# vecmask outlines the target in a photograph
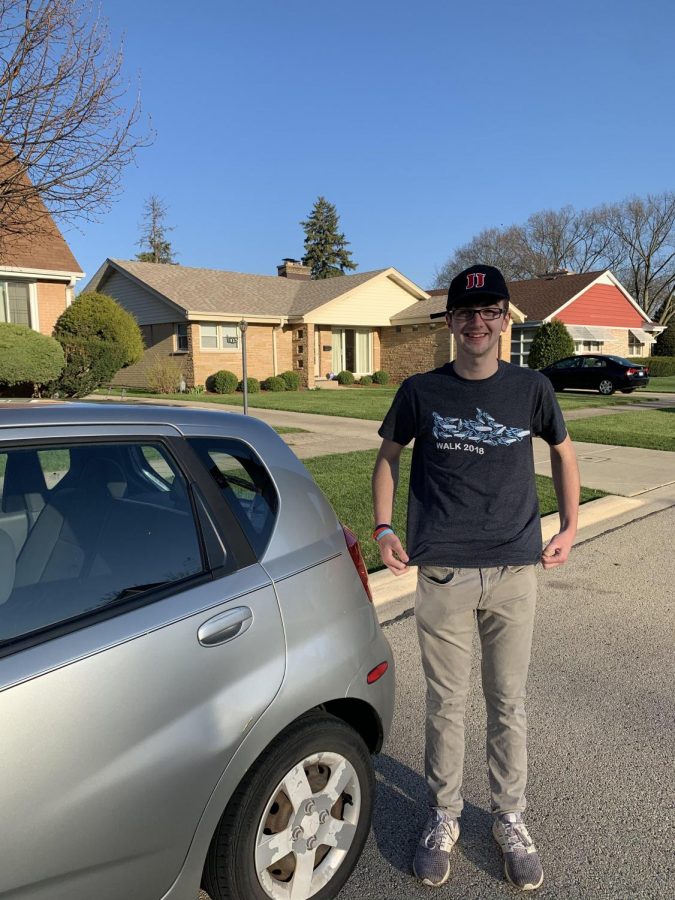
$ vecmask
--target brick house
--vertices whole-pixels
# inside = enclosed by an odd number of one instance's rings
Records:
[[[131,387],[146,387],[149,368],[159,360],[170,358],[178,365],[188,387],[204,384],[208,376],[223,368],[242,376],[241,333],[238,322],[246,320],[247,374],[260,379],[292,369],[299,374],[303,385],[310,388],[330,374],[347,368],[358,376],[386,367],[381,348],[382,335],[391,329],[391,318],[409,306],[428,300],[428,294],[393,268],[321,280],[309,280],[310,269],[291,259],[284,260],[276,276],[256,275],[199,268],[107,259],[84,289],[95,290],[110,295],[137,318],[147,348],[142,361],[119,372],[115,383]]]
[[[72,301],[74,287],[84,274],[55,223],[43,206],[35,225],[28,234],[4,234],[0,243],[0,321],[26,325],[43,334],[51,335],[56,321],[60,315]]]

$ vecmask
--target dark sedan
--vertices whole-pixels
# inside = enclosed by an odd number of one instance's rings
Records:
[[[646,386],[649,381],[649,369],[641,364],[637,364],[619,356],[609,355],[588,354],[564,358],[540,370],[551,380],[555,390],[575,389],[596,390],[605,395],[609,395],[618,390],[624,393],[632,393],[636,388]]]

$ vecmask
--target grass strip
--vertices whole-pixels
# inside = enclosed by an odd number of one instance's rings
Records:
[[[675,451],[675,408],[666,410],[643,410],[577,420],[568,424],[569,433],[573,440],[639,448]]]
[[[279,410],[381,421],[389,409],[397,387],[376,387],[323,389],[293,392],[263,392],[249,395],[249,406],[253,408]],[[650,402],[649,398],[643,397],[638,392],[632,395],[620,395],[605,397],[595,394],[558,394],[558,400],[562,411]],[[167,394],[163,395],[137,391],[127,391],[124,396],[130,400],[146,398],[202,402],[241,407],[244,399],[240,393],[224,395],[202,393],[197,395],[181,394]]]
[[[370,481],[377,453],[376,449],[342,454],[335,454],[307,459],[304,463],[333,506],[339,519],[356,533],[369,571],[374,571],[382,567],[376,544],[371,538],[373,525]],[[412,451],[407,449],[402,452],[400,467],[399,481],[392,524],[405,545],[407,499]],[[557,510],[557,502],[551,478],[537,475],[536,479],[541,515],[545,516]],[[605,492],[582,488],[582,503],[605,496]]]

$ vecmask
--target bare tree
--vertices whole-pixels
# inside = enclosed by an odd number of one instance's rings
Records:
[[[141,225],[142,231],[138,246],[142,248],[136,257],[138,261],[166,264],[174,264],[174,250],[166,234],[174,229],[166,225],[165,221],[168,209],[165,203],[156,195],[152,195],[145,201],[143,217]]]
[[[0,120],[3,126],[0,141],[0,235],[39,229],[46,208],[63,221],[91,220],[107,208],[119,189],[122,169],[133,160],[137,149],[148,144],[152,136],[134,134],[140,115],[139,99],[127,104],[127,86],[122,77],[122,50],[110,51],[107,24],[93,16],[89,0],[0,0]]]
[[[482,263],[497,266],[508,280],[515,280],[530,277],[534,266],[530,259],[524,229],[520,226],[513,225],[505,228],[489,228],[482,231],[466,244],[456,250],[436,274],[435,283],[437,287],[447,287],[456,273],[476,263]]]
[[[565,270],[579,272],[612,269],[648,315],[663,325],[675,318],[675,192],[665,192],[644,198],[634,197],[621,202],[578,212],[568,205],[559,210],[544,210],[532,214],[524,224],[484,230],[466,244],[456,250],[436,275],[436,286],[447,286],[456,272],[477,262],[499,266],[507,279],[514,280],[536,277],[546,272]]]
[[[613,236],[621,262],[616,267],[617,273],[640,305],[650,317],[665,325],[675,317],[675,192],[665,192],[658,195],[649,195],[644,198],[634,197],[617,204],[604,207],[602,211],[608,232]]]

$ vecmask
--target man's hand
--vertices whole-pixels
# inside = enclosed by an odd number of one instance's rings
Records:
[[[403,547],[399,538],[396,534],[392,533],[384,536],[378,541],[378,545],[382,561],[393,574],[397,576],[404,574],[409,570],[407,565],[409,558]]]
[[[567,560],[573,544],[574,536],[563,532],[556,534],[542,551],[541,560],[544,569],[550,569],[564,564]]]

